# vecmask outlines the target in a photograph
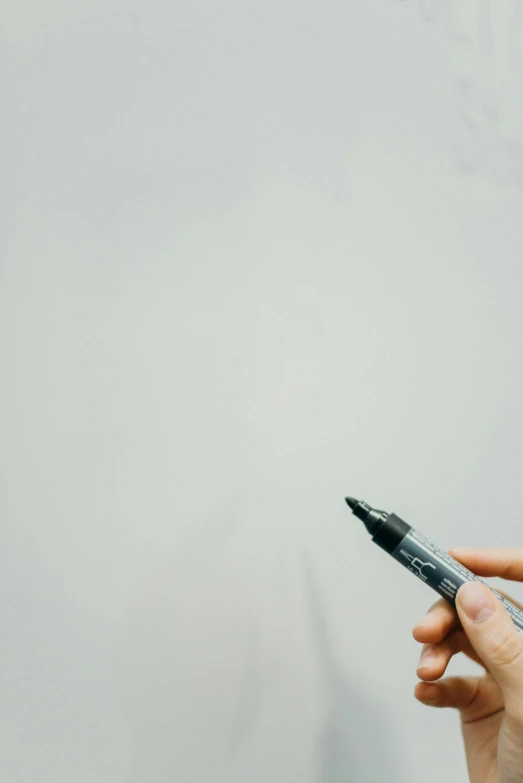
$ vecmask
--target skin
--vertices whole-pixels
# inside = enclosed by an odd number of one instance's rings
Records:
[[[417,674],[421,681],[415,686],[415,697],[423,704],[434,707],[450,707],[459,710],[470,779],[470,783],[523,783],[523,634],[519,634],[503,605],[487,587],[478,582],[461,587],[456,596],[456,609],[443,599],[434,604],[413,630],[413,637],[423,645]],[[449,554],[480,577],[496,576],[515,581],[523,581],[523,549],[467,549],[451,550]],[[457,653],[463,653],[483,667],[484,673],[477,677],[443,677],[449,661]],[[523,609],[522,605],[510,598],[514,604]]]

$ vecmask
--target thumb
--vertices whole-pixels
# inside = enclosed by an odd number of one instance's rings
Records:
[[[523,695],[523,635],[519,633],[509,614],[492,591],[480,581],[474,580],[460,587],[456,597],[456,608],[466,634],[474,649],[501,689],[508,709],[508,702],[519,703],[520,712]]]

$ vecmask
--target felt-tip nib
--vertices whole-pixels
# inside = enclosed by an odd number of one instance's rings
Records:
[[[345,501],[347,504],[352,510],[358,505],[359,501],[351,497],[347,497],[346,496]]]

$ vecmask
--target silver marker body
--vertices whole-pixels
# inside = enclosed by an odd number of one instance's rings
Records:
[[[523,612],[493,588],[453,558],[446,552],[435,545],[396,515],[374,509],[363,501],[357,501],[352,498],[346,498],[347,503],[358,518],[362,520],[375,542],[395,559],[453,605],[459,588],[467,582],[476,580],[481,582],[494,592],[510,615],[519,632],[523,634]]]

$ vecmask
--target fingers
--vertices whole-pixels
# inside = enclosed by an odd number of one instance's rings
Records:
[[[412,632],[416,641],[427,644],[440,642],[455,628],[460,625],[459,619],[456,610],[445,599],[441,599],[433,605],[422,619],[415,627]]]
[[[421,655],[417,670],[417,674],[420,679],[427,681],[433,681],[442,677],[445,672],[449,662],[454,655],[460,652],[464,653],[477,663],[481,665],[481,661],[471,645],[464,631],[462,630],[456,630],[439,643],[424,645]]]
[[[416,685],[414,693],[417,700],[429,706],[440,707],[450,707],[460,710],[462,721],[466,723],[481,719],[499,711],[504,705],[502,694],[495,681],[488,675],[484,677],[448,677],[436,683],[421,682]]]
[[[515,581],[523,581],[523,548],[513,548],[509,549],[493,548],[476,549],[468,548],[458,548],[449,550],[449,554],[478,576],[496,576]]]
[[[508,714],[514,706],[515,712],[521,712],[521,705],[523,701],[523,635],[519,633],[508,613],[493,592],[481,582],[473,581],[462,586],[458,591],[456,599],[456,608],[464,630],[474,650],[497,682],[505,699]]]
[[[452,605],[442,598],[430,607],[427,613],[418,623],[414,628],[412,632],[414,639],[419,642],[425,644],[437,643],[441,641],[453,630],[460,627],[461,623],[456,610]],[[515,600],[503,590],[496,588],[498,592],[523,611],[523,604]]]

